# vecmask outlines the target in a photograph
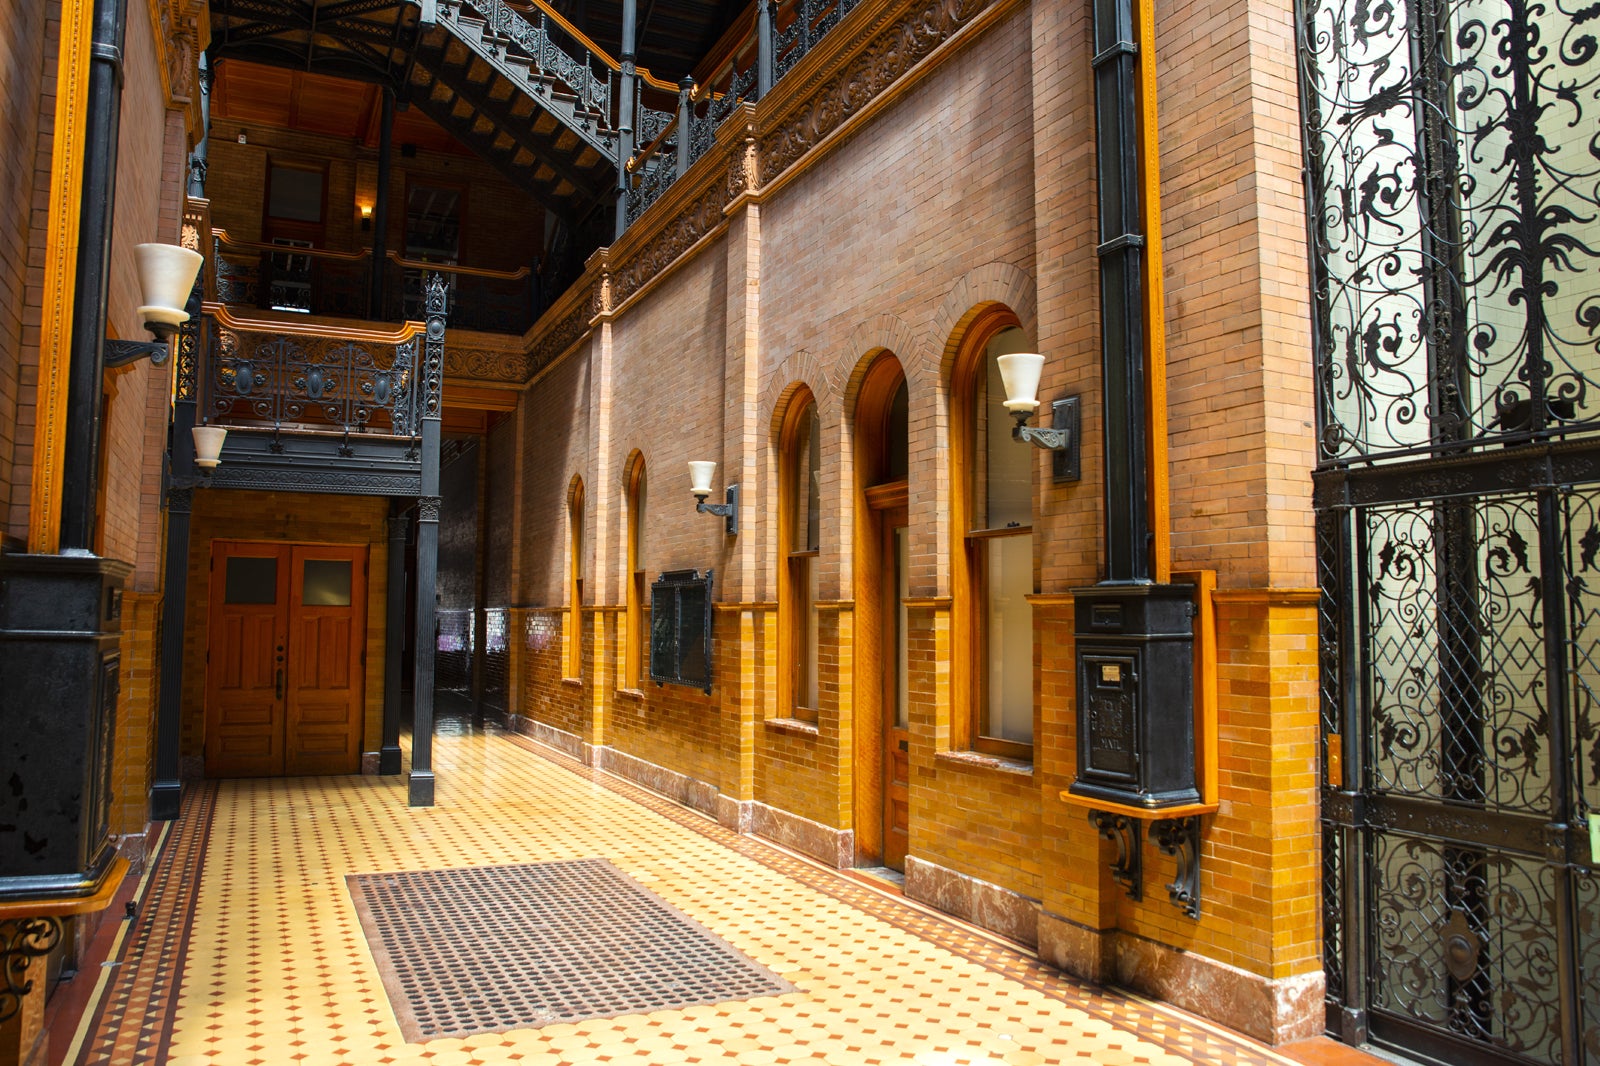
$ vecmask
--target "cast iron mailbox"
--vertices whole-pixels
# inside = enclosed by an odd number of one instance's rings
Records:
[[[697,687],[709,694],[712,686],[713,572],[708,569],[702,578],[694,569],[663,572],[652,585],[651,630],[649,670],[651,679],[659,684],[669,683]]]
[[[1150,810],[1201,802],[1196,783],[1192,587],[1181,585],[1098,586],[1074,591],[1078,648],[1077,677],[1078,777],[1070,788],[1071,794]]]

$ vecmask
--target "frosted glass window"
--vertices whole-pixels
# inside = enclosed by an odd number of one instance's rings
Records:
[[[1033,630],[1032,609],[1026,598],[1032,590],[1033,565],[1031,536],[1020,535],[987,539],[985,546],[987,554],[988,682],[988,718],[986,736],[1031,744],[1033,737]]]
[[[352,565],[350,560],[313,560],[305,560],[303,575],[301,601],[304,606],[317,607],[350,607],[352,591]]]

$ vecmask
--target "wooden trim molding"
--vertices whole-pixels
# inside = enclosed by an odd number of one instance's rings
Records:
[[[1163,584],[1171,582],[1171,532],[1167,409],[1167,368],[1163,257],[1160,192],[1160,162],[1157,102],[1154,0],[1137,0],[1137,19],[1141,142],[1139,155],[1145,249],[1143,259],[1143,285],[1146,367],[1147,434],[1149,517],[1152,542],[1153,580]]]
[[[207,301],[203,306],[203,313],[214,317],[220,325],[237,331],[270,333],[284,335],[328,337],[375,344],[401,344],[423,333],[427,327],[421,322],[407,321],[398,328],[390,330],[352,327],[347,320],[320,322],[296,315],[286,315],[282,318],[248,317],[234,314],[227,305]]]
[[[1217,589],[1212,592],[1213,601],[1220,603],[1257,604],[1280,607],[1314,608],[1319,604],[1320,592],[1315,588],[1277,587],[1251,588]]]
[[[44,277],[29,523],[29,551],[36,553],[53,553],[59,548],[65,424],[82,191],[93,0],[62,0]]]

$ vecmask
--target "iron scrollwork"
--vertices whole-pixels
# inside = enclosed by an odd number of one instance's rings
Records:
[[[1128,898],[1135,901],[1142,900],[1142,824],[1136,819],[1104,810],[1090,810],[1088,818],[1101,837],[1116,842],[1117,854],[1110,867],[1113,880],[1124,887]]]
[[[32,961],[47,956],[59,945],[63,934],[63,925],[59,918],[48,916],[0,920],[0,983],[0,1023],[4,1023],[19,1012],[25,998],[33,990],[33,982],[27,977]]]
[[[1201,898],[1200,887],[1200,859],[1201,825],[1200,817],[1196,815],[1155,821],[1151,828],[1151,838],[1162,853],[1174,857],[1176,865],[1174,880],[1167,885],[1170,901],[1191,919],[1199,919]]]
[[[261,334],[220,327],[213,330],[209,405],[214,417],[223,420],[241,417],[280,427],[336,428],[348,433],[383,428],[373,425],[373,416],[381,412],[389,417],[388,432],[405,437],[417,433],[415,392],[416,339],[386,348],[371,347],[335,337],[301,337],[285,334]],[[437,398],[437,364],[432,394]]]

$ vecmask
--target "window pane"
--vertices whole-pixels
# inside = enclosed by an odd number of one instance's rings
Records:
[[[885,457],[886,461],[885,480],[898,480],[907,478],[909,468],[908,385],[902,380],[892,400],[886,426]]]
[[[323,193],[323,173],[318,170],[273,166],[270,173],[268,215],[280,219],[314,222],[322,221]]]
[[[311,559],[304,562],[301,602],[305,606],[345,607],[351,605],[351,581],[352,565],[350,560],[321,560]]]
[[[1033,737],[1033,639],[1032,608],[1025,598],[1032,590],[1032,538],[1029,534],[994,538],[985,541],[987,570],[988,720],[984,735],[1031,744]]]
[[[229,556],[226,561],[225,586],[225,602],[231,604],[275,604],[277,592],[277,557],[255,557]]]
[[[803,556],[792,560],[792,578],[796,594],[802,598],[797,615],[800,621],[798,637],[799,647],[799,669],[795,697],[797,707],[815,709],[818,705],[818,643],[819,621],[817,606],[819,569],[814,558]]]
[[[796,511],[791,551],[819,550],[820,545],[820,429],[814,403],[808,403],[795,436],[796,445],[799,450],[794,460],[794,475],[798,481],[794,488]]]
[[[983,476],[976,502],[978,528],[1003,528],[1009,525],[1032,525],[1032,473],[1035,460],[1033,447],[1015,442],[1011,436],[1012,418],[1004,406],[1005,394],[996,356],[1024,350],[1025,337],[1021,329],[1010,329],[999,334],[988,344],[984,387],[978,401],[978,454],[983,457]]]

